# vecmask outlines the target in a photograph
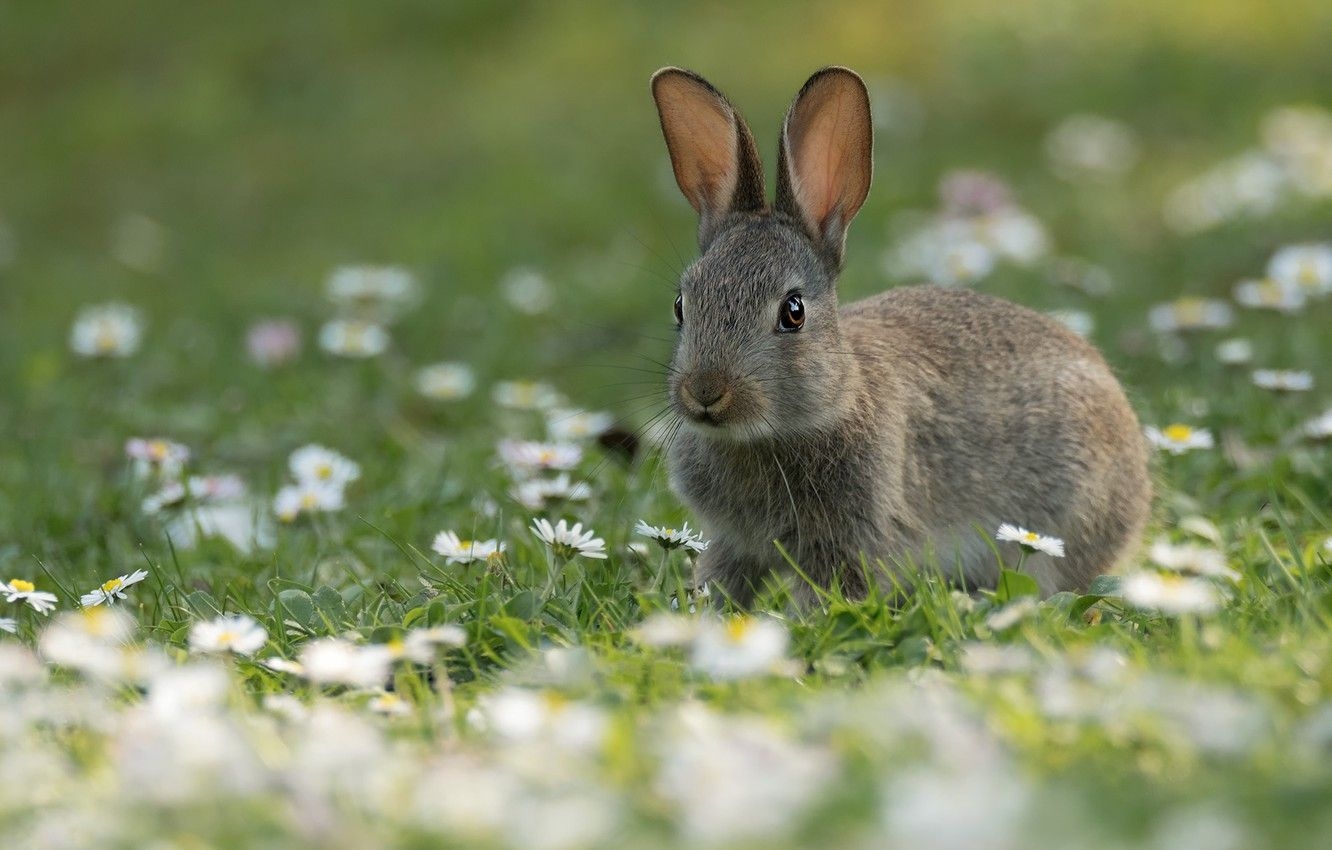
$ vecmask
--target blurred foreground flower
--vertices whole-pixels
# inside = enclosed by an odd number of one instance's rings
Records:
[[[359,646],[341,638],[321,638],[306,644],[300,652],[299,664],[293,667],[288,664],[286,672],[295,672],[316,684],[341,684],[364,688],[378,687],[383,685],[387,679],[392,660],[392,654],[382,645]]]
[[[289,470],[298,483],[314,483],[341,488],[360,478],[360,468],[358,464],[340,453],[317,444],[309,444],[294,450],[289,459]]]
[[[1221,597],[1215,585],[1206,579],[1144,571],[1131,574],[1124,577],[1122,588],[1123,597],[1127,603],[1137,608],[1168,615],[1203,614],[1214,612],[1220,607]]]
[[[552,408],[547,415],[547,429],[551,440],[558,442],[593,439],[610,429],[615,422],[612,414],[600,411],[590,411],[561,408]]]
[[[511,491],[513,498],[525,507],[534,510],[540,510],[555,502],[566,501],[585,501],[590,498],[591,490],[587,483],[573,480],[566,472],[552,478],[534,478],[517,483]]]
[[[1259,369],[1252,372],[1252,382],[1260,388],[1278,392],[1304,392],[1313,388],[1313,377],[1310,372],[1301,370],[1287,370]]]
[[[125,455],[131,459],[135,476],[143,479],[156,475],[166,479],[174,479],[179,476],[191,455],[190,449],[185,445],[163,438],[130,438],[125,445]]]
[[[1088,114],[1069,115],[1050,132],[1045,141],[1045,151],[1055,174],[1070,181],[1089,179],[1103,181],[1117,179],[1131,169],[1138,157],[1138,148],[1133,131],[1124,123],[1098,115]]]
[[[335,485],[313,482],[305,482],[282,487],[274,497],[273,508],[275,514],[280,521],[289,523],[295,521],[301,514],[338,511],[345,507],[345,497],[343,489]]]
[[[1242,281],[1235,286],[1233,294],[1237,304],[1252,309],[1266,309],[1291,314],[1301,311],[1306,305],[1306,291],[1297,285],[1272,278]]]
[[[1234,310],[1224,301],[1194,297],[1183,297],[1174,301],[1154,306],[1149,312],[1148,321],[1153,330],[1163,333],[1186,332],[1223,329],[1229,327],[1234,322]]]
[[[139,569],[130,574],[117,577],[108,580],[92,591],[82,595],[80,601],[83,606],[88,607],[106,604],[111,605],[118,599],[126,599],[125,589],[144,580],[148,575],[147,570]]]
[[[301,342],[300,331],[294,323],[288,320],[279,319],[258,321],[249,327],[246,339],[247,351],[251,360],[258,365],[265,367],[278,366],[293,360],[300,354]]]
[[[1145,435],[1150,443],[1155,447],[1178,455],[1194,449],[1211,449],[1215,444],[1210,431],[1180,423],[1174,423],[1162,429],[1148,425],[1144,430]]]
[[[544,275],[539,271],[530,267],[517,267],[505,273],[500,282],[500,291],[507,302],[520,312],[530,315],[538,315],[549,309],[553,302],[553,292]]]
[[[566,559],[578,556],[595,559],[607,559],[607,554],[604,539],[595,537],[595,532],[589,528],[585,533],[581,523],[575,523],[571,528],[563,518],[553,525],[546,519],[539,518],[534,521],[532,529],[536,536],[545,543],[558,556]]]
[[[498,452],[501,460],[514,474],[522,476],[541,470],[568,470],[574,468],[583,458],[583,449],[576,444],[563,442],[547,443],[509,439],[499,441]]]
[[[1251,342],[1244,338],[1233,338],[1219,342],[1214,352],[1218,362],[1228,366],[1240,366],[1251,362],[1253,355],[1253,347]]]
[[[1280,249],[1273,254],[1267,267],[1267,277],[1281,284],[1297,287],[1304,293],[1312,297],[1321,297],[1332,294],[1332,243],[1289,245]]]
[[[76,319],[70,334],[70,346],[73,352],[81,356],[99,358],[126,357],[135,353],[140,347],[143,327],[141,316],[137,308],[123,303],[110,303],[84,309]]]
[[[1053,557],[1065,557],[1064,541],[1059,538],[1040,534],[1010,523],[1004,523],[999,526],[995,536],[996,540],[1006,542],[1016,542],[1026,551],[1030,553],[1040,552]]]
[[[383,266],[357,265],[336,268],[329,276],[326,286],[327,298],[348,316],[374,323],[390,323],[415,303],[419,297],[419,289],[412,273],[401,266]]]
[[[1153,542],[1150,548],[1148,557],[1156,564],[1171,571],[1204,576],[1221,577],[1238,581],[1239,573],[1227,565],[1224,554],[1215,548],[1191,544],[1172,544],[1163,537]]]
[[[0,617],[0,631],[8,632],[12,634],[17,634],[17,621],[12,618],[8,618]]]
[[[500,406],[513,409],[526,410],[548,409],[561,404],[563,400],[559,393],[547,383],[533,381],[501,381],[494,384],[491,394],[494,401]]]
[[[250,616],[242,614],[218,617],[212,620],[196,622],[190,629],[189,644],[191,651],[202,653],[234,653],[240,655],[252,655],[266,644],[268,636],[267,630]]]
[[[789,643],[789,632],[781,623],[771,617],[738,615],[725,620],[708,619],[699,623],[697,635],[693,642],[690,663],[693,668],[716,680],[731,680],[775,673],[789,672],[790,667],[786,653]]]
[[[1304,436],[1313,440],[1325,440],[1332,439],[1332,409],[1329,409],[1319,416],[1305,423],[1301,429]]]

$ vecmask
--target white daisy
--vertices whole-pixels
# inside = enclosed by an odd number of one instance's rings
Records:
[[[1043,224],[1035,216],[1015,206],[1009,206],[977,218],[975,222],[976,231],[980,239],[1003,258],[1024,266],[1030,266],[1047,254],[1049,250],[1049,237]]]
[[[475,387],[475,378],[472,368],[465,364],[454,362],[441,362],[422,367],[415,374],[414,382],[418,393],[427,398],[438,401],[458,400],[470,396]]]
[[[500,406],[514,409],[529,410],[546,409],[557,406],[563,402],[561,395],[549,385],[541,382],[527,381],[500,381],[493,386],[491,394],[494,401]]]
[[[157,475],[167,479],[174,479],[180,474],[191,455],[190,449],[185,445],[162,438],[131,438],[125,444],[125,454],[132,462],[133,470],[136,477],[144,478]]]
[[[697,634],[693,642],[690,663],[693,668],[716,680],[733,680],[777,672],[786,665],[789,642],[789,632],[779,621],[769,617],[738,615],[725,620],[706,620],[699,623]]]
[[[945,286],[967,285],[984,278],[994,270],[998,260],[996,253],[990,246],[976,239],[966,239],[947,242],[941,245],[927,268],[927,274],[932,282]]]
[[[419,288],[411,271],[399,266],[354,265],[336,268],[331,272],[326,285],[327,296],[332,303],[345,309],[373,316],[382,321],[389,321],[416,302],[419,296]]]
[[[1325,440],[1332,439],[1332,409],[1329,409],[1319,416],[1303,425],[1301,431],[1307,438],[1315,440]]]
[[[1138,157],[1138,147],[1133,131],[1122,122],[1095,114],[1074,114],[1063,119],[1046,137],[1044,147],[1053,172],[1062,178],[1072,181],[1089,178],[1102,181],[1118,178],[1131,169]]]
[[[335,451],[316,444],[309,444],[294,451],[289,458],[289,466],[291,473],[298,483],[313,483],[341,488],[360,478],[360,468],[358,464]]]
[[[691,643],[697,634],[699,622],[698,618],[688,617],[675,613],[656,613],[643,620],[636,628],[629,632],[629,637],[641,645],[656,648],[665,648],[685,646]]]
[[[1176,454],[1181,454],[1194,449],[1211,449],[1214,445],[1213,437],[1210,431],[1180,423],[1174,423],[1162,429],[1151,426],[1145,427],[1144,432],[1149,442],[1157,448]]]
[[[1170,571],[1205,576],[1221,577],[1236,580],[1240,577],[1238,572],[1227,565],[1224,554],[1215,548],[1194,544],[1173,544],[1164,538],[1158,538],[1150,547],[1149,558],[1156,564]]]
[[[1253,309],[1267,309],[1285,313],[1297,313],[1306,306],[1306,295],[1305,290],[1296,285],[1271,278],[1258,280],[1244,280],[1237,284],[1233,291],[1234,299],[1242,306]]]
[[[514,499],[529,509],[538,510],[558,501],[586,501],[591,496],[591,488],[584,482],[574,482],[567,473],[563,473],[551,479],[537,478],[526,480],[516,484],[510,492]]]
[[[1184,297],[1172,302],[1155,305],[1149,312],[1148,321],[1153,330],[1164,333],[1223,329],[1230,326],[1234,320],[1234,310],[1224,301],[1194,297]]]
[[[549,546],[555,554],[565,558],[570,558],[580,555],[587,558],[600,559],[607,558],[604,539],[595,537],[595,533],[591,528],[584,532],[581,523],[575,523],[571,528],[563,518],[553,525],[547,520],[539,518],[534,521],[532,529],[536,536]]]
[[[234,653],[240,655],[252,655],[266,644],[268,636],[266,629],[251,617],[242,613],[194,623],[189,632],[190,651],[201,653]]]
[[[143,323],[139,311],[130,305],[118,303],[110,303],[84,309],[78,316],[72,328],[69,342],[72,351],[80,356],[105,358],[130,356],[137,351],[141,343]]]
[[[442,531],[433,539],[432,548],[437,554],[444,555],[448,564],[465,564],[477,561],[484,561],[501,554],[506,550],[506,544],[493,539],[481,540],[462,540],[454,531]]]
[[[1215,350],[1215,355],[1219,363],[1230,366],[1240,366],[1250,363],[1253,357],[1253,350],[1252,343],[1246,338],[1232,338],[1218,343]]]
[[[1144,571],[1124,576],[1122,587],[1123,599],[1134,607],[1167,615],[1202,614],[1213,612],[1219,608],[1222,600],[1217,588],[1206,579]]]
[[[6,583],[0,581],[0,593],[4,594],[8,603],[25,602],[32,608],[40,613],[47,613],[55,608],[58,599],[52,592],[38,591],[33,583],[23,579],[15,578]]]
[[[366,705],[372,711],[378,714],[394,717],[406,716],[413,713],[414,708],[410,702],[404,699],[396,693],[388,692],[381,692],[372,697]]]
[[[359,646],[341,638],[321,638],[306,644],[300,652],[298,669],[303,676],[316,684],[343,684],[355,687],[369,688],[382,686],[387,679],[392,660],[390,652],[381,645]]]
[[[529,315],[535,315],[545,312],[553,304],[553,292],[544,275],[538,270],[528,267],[517,267],[506,273],[500,282],[500,290],[506,301],[516,309]]]
[[[1023,596],[1005,605],[990,613],[986,618],[986,625],[995,632],[1002,632],[1011,628],[1035,614],[1039,607],[1037,600],[1029,596]]]
[[[697,552],[704,551],[709,545],[708,541],[702,540],[701,533],[691,530],[686,522],[681,528],[649,525],[646,521],[640,519],[634,529],[635,533],[648,537],[656,541],[663,549],[670,550],[682,547]]]
[[[18,626],[16,619],[0,617],[0,631],[7,632],[13,634],[17,634]]]
[[[1332,243],[1286,246],[1276,251],[1270,260],[1267,269],[1267,276],[1283,283],[1298,287],[1311,296],[1319,297],[1332,294]]]
[[[1287,370],[1259,369],[1252,372],[1252,382],[1260,388],[1280,392],[1304,392],[1313,388],[1313,377],[1310,372],[1301,370]]]
[[[298,484],[285,486],[279,490],[274,499],[273,510],[278,519],[283,522],[294,522],[302,513],[330,512],[340,510],[345,506],[345,498],[343,489],[337,486],[318,482],[306,482]]]
[[[1051,536],[1043,535],[1009,523],[1001,523],[994,538],[999,541],[1017,542],[1027,552],[1040,552],[1053,557],[1065,557],[1064,540]]]
[[[81,596],[80,603],[85,607],[89,607],[104,604],[114,604],[116,599],[126,599],[125,589],[144,580],[148,575],[147,570],[139,569],[130,574],[117,577],[108,580],[92,591]]]
[[[614,423],[614,416],[608,412],[579,410],[562,408],[552,408],[547,415],[547,427],[550,438],[557,442],[568,442],[596,438],[609,429]]]
[[[515,473],[526,474],[540,470],[568,470],[574,468],[583,458],[583,449],[576,444],[559,442],[551,443],[505,439],[498,443],[498,453],[503,463]]]
[[[379,355],[386,351],[389,344],[389,335],[382,325],[368,321],[348,319],[338,319],[327,322],[321,327],[318,339],[320,347],[326,352],[335,356],[350,358],[367,358]]]

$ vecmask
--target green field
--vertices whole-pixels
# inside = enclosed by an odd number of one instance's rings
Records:
[[[125,3],[0,3],[0,582],[0,845],[7,847],[577,847],[1286,848],[1324,846],[1332,824],[1332,292],[1332,6],[1324,2],[933,3],[483,3]],[[842,300],[946,276],[1082,325],[1121,377],[1144,426],[1205,430],[1213,446],[1156,454],[1154,519],[1127,573],[1038,603],[1017,563],[1001,591],[966,595],[929,581],[909,601],[828,599],[801,611],[775,586],[751,613],[689,602],[690,554],[661,549],[634,525],[696,525],[671,494],[655,446],[677,275],[696,255],[694,214],[674,186],[647,80],[668,63],[696,69],[726,92],[752,125],[771,174],[780,117],[803,80],[826,63],[862,73],[876,105],[875,187],[850,232]],[[532,530],[537,518],[581,523],[605,541],[605,559],[545,545]],[[441,530],[504,544],[503,554],[458,565],[431,547]],[[139,437],[188,446],[185,465],[134,464],[125,447]],[[569,411],[605,411],[642,445],[632,460],[594,436],[603,426]],[[350,344],[385,350],[355,358],[322,348],[332,320],[356,321]],[[290,469],[291,453],[315,443],[357,464],[343,487],[327,457]],[[79,320],[109,302],[130,305],[137,334]],[[567,442],[577,449],[531,446],[526,470],[503,460],[502,440]],[[398,279],[360,266],[401,268],[412,292],[401,301],[366,289]],[[270,365],[255,363],[246,339],[256,321],[270,324]],[[566,495],[537,502],[522,487],[554,478],[567,465]],[[442,361],[463,365],[423,393],[421,368]]]

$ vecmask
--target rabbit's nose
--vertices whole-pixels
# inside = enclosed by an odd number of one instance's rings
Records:
[[[683,383],[682,388],[687,399],[695,404],[705,412],[718,412],[728,401],[730,394],[726,379],[719,372],[707,371],[689,376]]]

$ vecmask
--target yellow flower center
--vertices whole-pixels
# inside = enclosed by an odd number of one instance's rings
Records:
[[[1193,435],[1194,429],[1187,425],[1175,423],[1165,428],[1162,433],[1169,440],[1175,442],[1184,442],[1190,439]]]
[[[29,593],[35,591],[35,585],[27,580],[14,578],[9,583],[10,587],[16,591],[25,593]]]
[[[318,504],[318,497],[313,493],[306,493],[302,495],[300,503],[303,509],[314,509]]]
[[[104,582],[101,586],[101,590],[105,593],[109,594],[114,592],[120,588],[123,584],[123,581],[119,578],[114,578]]]
[[[751,620],[746,617],[738,617],[729,621],[726,625],[726,630],[728,638],[737,642],[743,639],[749,633],[751,626]]]
[[[1179,324],[1187,326],[1201,324],[1205,317],[1205,302],[1199,298],[1182,298],[1175,302],[1176,319]]]
[[[538,457],[539,463],[546,465],[552,464],[555,459],[555,453],[549,449],[544,449],[539,452]]]
[[[229,630],[223,630],[217,634],[217,643],[221,646],[230,646],[234,644],[237,639],[237,634]]]
[[[162,440],[153,440],[148,443],[147,449],[151,459],[159,462],[165,460],[169,452],[169,448],[166,442]]]
[[[315,473],[318,478],[325,480],[331,478],[333,471],[332,465],[327,462],[320,462],[315,468]]]
[[[1024,543],[1035,543],[1039,541],[1039,534],[1029,531],[1023,534],[1022,538]]]
[[[405,653],[405,642],[400,638],[395,637],[386,642],[385,646],[392,658],[399,658]]]
[[[568,699],[561,694],[556,692],[547,691],[542,694],[543,701],[547,710],[552,713],[557,713],[562,711],[568,706]]]
[[[99,352],[105,353],[115,351],[119,346],[119,340],[116,334],[112,328],[108,326],[103,326],[97,332],[94,343],[96,348]]]
[[[1318,282],[1317,270],[1312,262],[1306,261],[1301,264],[1297,273],[1297,280],[1301,285],[1308,286],[1312,286]]]

